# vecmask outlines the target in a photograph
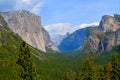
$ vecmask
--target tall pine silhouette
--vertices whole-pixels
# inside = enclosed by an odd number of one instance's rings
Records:
[[[30,49],[29,49],[27,44],[25,43],[27,42],[22,42],[20,46],[18,57],[17,64],[19,65],[20,71],[18,74],[19,77],[24,80],[36,80],[36,74],[34,66],[33,68],[33,63],[31,59]]]
[[[111,59],[112,68],[111,75],[111,80],[119,80],[120,78],[120,64],[118,58],[119,55],[115,53],[113,53]]]

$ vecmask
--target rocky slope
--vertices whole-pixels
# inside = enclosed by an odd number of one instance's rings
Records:
[[[62,40],[68,36],[69,36],[70,33],[66,33],[65,35],[58,34],[54,34],[50,35],[52,40],[56,46],[59,46],[60,42],[62,42]]]
[[[48,32],[42,27],[43,39],[44,37],[46,47],[51,50],[59,52],[57,51],[59,51],[57,47],[55,46],[50,37]]]
[[[13,30],[10,30],[6,22],[2,16],[0,16],[0,54],[1,58],[0,59],[10,57],[12,56],[13,59],[13,56],[16,57],[13,55],[17,55],[18,50],[21,43],[23,41],[21,37],[13,32],[11,31]],[[29,45],[28,45],[32,54],[41,60],[46,59],[47,59],[45,53],[32,47]]]
[[[88,31],[88,33],[89,34],[85,35],[83,47],[83,51],[96,51],[97,50],[99,45],[98,45],[101,39],[104,39],[105,34],[101,31],[97,29],[93,28],[89,28]]]
[[[112,47],[120,45],[120,29],[118,29],[118,30],[108,35],[102,40],[100,40],[98,50],[101,51],[107,50],[107,51],[112,49]]]
[[[115,14],[114,17],[112,16],[107,15],[103,16],[99,26],[99,29],[103,31],[103,32],[112,31],[114,32],[115,31],[120,28],[120,15]]]
[[[14,76],[17,74],[15,73],[19,73],[19,71],[18,67],[16,63],[18,56],[20,45],[23,41],[22,38],[10,30],[5,21],[2,17],[1,15],[0,17],[0,80],[16,80],[20,80],[20,78],[18,79],[18,76]],[[39,60],[48,60],[48,58],[49,56],[45,53],[37,49],[32,47],[29,44],[28,46],[29,48],[31,53],[32,59],[32,63],[33,61],[35,65],[36,63],[36,66],[40,65],[41,66],[39,62],[42,62]],[[9,74],[9,78],[8,76]]]
[[[65,51],[74,51],[78,50],[92,52],[96,53],[107,50],[111,50],[113,46],[120,45],[120,34],[119,36],[120,32],[120,15],[115,14],[113,17],[111,16],[106,15],[102,17],[101,21],[100,22],[99,26],[95,27],[90,27],[86,29],[81,29],[74,32],[66,38],[64,39],[63,40],[58,47],[60,50]]]
[[[58,48],[62,51],[66,52],[70,51],[74,51],[81,50],[83,45],[84,40],[84,36],[88,33],[88,28],[83,28],[85,29],[81,29],[74,32],[62,40],[63,41],[59,44]]]
[[[46,30],[42,27],[41,23],[41,19],[40,16],[35,15],[25,10],[21,10],[17,11],[3,12],[0,13],[0,14],[5,20],[7,23],[10,29],[15,33],[22,37],[22,39],[26,41],[26,42],[32,46],[45,52],[46,50],[46,48],[45,47],[51,44],[51,46],[50,46],[53,50],[57,51],[57,49],[54,45],[50,39],[49,35]],[[48,38],[45,37],[47,36]]]
[[[97,27],[95,31],[95,29],[89,30],[90,33],[87,35],[84,41],[84,46],[83,50],[85,51],[89,51],[92,50],[90,51],[95,52],[97,53],[102,51],[111,50],[113,46],[115,46],[120,45],[119,39],[120,39],[119,33],[120,27],[120,15],[115,14],[114,17],[106,15],[102,17],[102,19],[99,26],[98,25],[98,29]]]
[[[55,34],[51,34],[53,35],[50,35],[52,40],[56,46],[58,46],[65,36],[66,35]]]

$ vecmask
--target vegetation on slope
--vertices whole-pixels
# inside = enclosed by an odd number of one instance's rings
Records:
[[[58,54],[52,54],[50,55],[55,57],[53,57],[48,61],[44,61],[36,62],[37,64],[37,69],[39,69],[38,72],[40,75],[40,79],[45,80],[107,80],[109,78],[111,80],[112,74],[114,74],[112,70],[114,70],[114,67],[112,66],[113,62],[115,65],[116,63],[118,64],[114,66],[119,68],[117,68],[118,73],[120,74],[120,64],[117,63],[120,61],[120,53],[113,50],[114,51],[108,52],[104,52],[98,55],[93,54],[81,53],[68,54],[64,53]],[[116,60],[114,63],[113,58],[117,59]],[[115,75],[118,79],[119,77],[120,75],[119,75],[119,76]],[[116,57],[112,56],[114,55],[118,56]]]
[[[8,28],[6,23],[2,17],[0,15],[0,80],[18,80],[17,76],[14,74],[18,71],[16,70],[17,68],[16,63],[19,49],[20,45],[23,40],[16,34],[14,33]],[[47,56],[45,53],[38,50],[34,48],[29,45],[30,50],[32,54],[32,57],[34,57],[38,59],[39,60],[43,60],[47,59],[46,55]]]
[[[116,79],[116,80],[120,78],[120,62],[119,64],[120,58],[120,46],[118,46],[114,47],[112,51],[108,52],[104,52],[100,54],[84,53],[79,53],[79,52],[68,54],[65,53],[51,54],[46,55],[46,54],[34,48],[30,46],[29,45],[30,51],[33,54],[30,59],[34,64],[35,62],[36,71],[38,75],[38,80],[111,80]],[[16,64],[18,57],[20,46],[20,42],[21,44],[22,40],[19,36],[15,34],[9,29],[8,28],[6,24],[2,24],[1,26],[0,24],[0,80],[21,80],[17,74],[18,73],[20,72],[18,64]],[[1,22],[4,23],[4,22],[5,21]],[[30,61],[26,62],[27,63]],[[27,79],[22,79],[25,80]],[[30,68],[29,70],[31,70]]]

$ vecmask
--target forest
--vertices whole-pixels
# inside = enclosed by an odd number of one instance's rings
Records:
[[[100,53],[101,54],[85,53],[78,53],[80,52],[72,53],[68,53],[50,54],[55,57],[51,57],[51,59],[47,61],[43,61],[39,63],[42,64],[38,66],[38,72],[40,75],[41,80],[119,80],[120,78],[120,62],[119,64],[120,58],[120,46],[116,46],[109,53],[108,51]]]
[[[1,73],[0,74],[0,80],[119,80],[120,78],[120,46],[118,46],[114,47],[111,51],[105,51],[101,53],[97,54],[89,53],[78,52],[72,53],[45,53],[47,57],[46,59],[42,60],[40,60],[37,58],[32,54],[31,55],[31,50],[28,45],[24,42],[22,42],[19,49],[15,52],[19,54],[14,54],[14,56],[6,52],[6,55],[2,54],[0,56],[0,72],[3,72]]]

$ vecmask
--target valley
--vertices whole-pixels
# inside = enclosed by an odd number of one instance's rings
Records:
[[[56,29],[51,29],[51,27],[56,28],[55,24],[51,26],[51,25],[47,26],[47,29],[42,23],[42,16],[37,15],[27,10],[15,10],[10,11],[4,11],[0,12],[0,80],[119,80],[120,78],[120,16],[119,14],[109,15],[102,15],[101,18],[100,22],[94,23],[94,26],[91,22],[91,24],[86,24],[76,27],[74,27],[67,23],[64,23],[65,25],[62,23],[58,23],[57,26],[59,32],[57,32]],[[49,33],[49,29],[54,33]],[[63,29],[65,28],[66,26],[68,30]],[[51,19],[47,21],[53,20]]]

